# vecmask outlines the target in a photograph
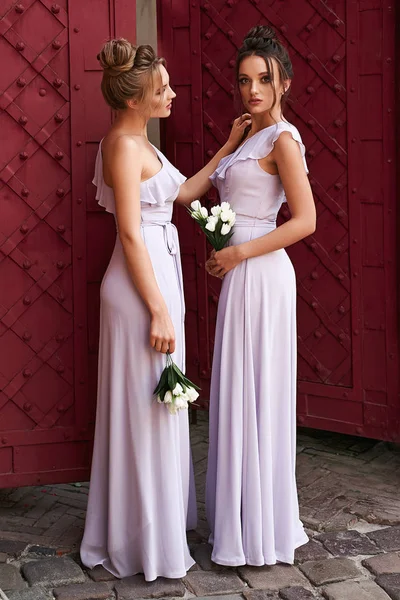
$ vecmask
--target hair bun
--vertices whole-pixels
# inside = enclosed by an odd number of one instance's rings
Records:
[[[110,76],[115,77],[132,69],[134,64],[136,53],[136,47],[132,45],[129,41],[123,38],[118,38],[106,42],[101,51],[97,57],[103,70]]]
[[[246,49],[259,49],[270,43],[281,44],[274,29],[268,26],[259,25],[250,29],[244,39],[244,45]]]

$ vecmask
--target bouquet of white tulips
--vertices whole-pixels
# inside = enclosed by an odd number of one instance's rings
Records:
[[[229,202],[224,202],[211,208],[211,213],[209,216],[207,209],[201,205],[200,200],[196,200],[190,205],[189,212],[192,217],[200,226],[210,243],[216,251],[222,250],[225,246],[233,234],[232,228],[235,222],[236,214],[230,207]]]
[[[179,410],[188,408],[189,404],[193,403],[199,396],[198,392],[199,388],[189,380],[184,375],[173,361],[170,354],[167,352],[167,364],[161,375],[159,382],[154,392],[157,397],[157,402],[165,404],[170,414],[176,414]]]

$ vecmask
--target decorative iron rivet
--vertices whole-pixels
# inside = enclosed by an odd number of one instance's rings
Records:
[[[210,5],[207,3],[203,5],[205,6],[203,7],[205,11],[208,11],[210,9]]]
[[[21,116],[19,119],[19,123],[24,126],[25,125],[27,124],[28,120],[26,116]]]
[[[388,163],[392,163],[392,159],[390,158],[388,159],[387,160]]]
[[[391,113],[392,111],[391,107],[390,109],[389,107],[387,110],[388,113]]]
[[[359,335],[359,330],[357,329],[354,330],[354,335],[357,335],[355,336]]]
[[[58,150],[55,154],[55,158],[58,160],[62,160],[64,157],[64,156],[63,152],[59,151]]]
[[[64,224],[63,226],[62,224],[57,226],[57,231],[60,233],[64,233],[66,229]]]
[[[196,101],[200,100],[199,99],[199,96],[195,96],[194,99]]]
[[[235,33],[231,30],[230,29],[227,33],[228,37],[231,39],[233,38],[234,34]]]
[[[206,126],[207,126],[208,129],[213,129],[214,125],[211,121],[209,121]]]
[[[345,216],[345,212],[342,210],[340,210],[336,213],[336,217],[340,220],[342,220]]]
[[[310,94],[314,93],[315,90],[313,86],[308,86],[306,91],[307,91],[308,94]]]
[[[3,443],[1,444],[7,444],[8,441],[7,438],[2,438],[1,442]]]
[[[357,139],[356,138],[352,138],[351,142],[352,140],[352,143],[356,143]]]
[[[202,267],[203,269],[203,265],[204,266],[202,262],[198,262],[197,265],[197,267],[201,269]]]
[[[207,371],[203,369],[201,372],[201,374],[204,378],[207,374]]]
[[[42,97],[44,97],[47,93],[45,88],[41,88],[39,91],[39,95]]]
[[[60,268],[60,270],[64,268],[65,267],[65,263],[62,261],[57,261],[56,265],[59,270]]]
[[[355,92],[355,88],[353,85],[350,89],[350,90],[353,94]]]
[[[74,31],[75,33],[79,33],[80,30],[79,27],[74,27]]]
[[[29,296],[25,296],[23,300],[23,304],[26,305],[30,305],[31,303],[31,298]]]
[[[340,27],[341,23],[342,22],[338,19],[336,19],[333,23],[334,27],[336,28]]]
[[[304,416],[301,416],[301,415],[297,417],[297,419],[298,423],[302,424],[303,422],[304,424],[305,420]]]
[[[230,95],[233,97],[235,93],[234,89],[231,89],[230,91]]]
[[[60,6],[57,4],[53,4],[51,7],[51,12],[52,10],[53,14],[58,14],[60,11]]]
[[[27,152],[21,152],[19,155],[20,159],[24,161],[27,159],[28,159],[28,155]]]
[[[82,204],[83,201],[82,198],[78,198],[77,201],[77,202],[79,205]]]
[[[23,376],[27,378],[32,376],[32,372],[31,369],[24,369],[23,374]]]
[[[74,89],[77,91],[79,91],[81,86],[79,84],[75,84]]]
[[[78,146],[76,147],[81,147],[82,145],[82,141],[78,141],[76,145]]]
[[[353,46],[356,42],[355,39],[351,39],[350,42]]]
[[[338,93],[342,90],[340,89],[342,89],[340,84],[335,84],[334,87],[335,92]]]
[[[79,329],[83,329],[83,324],[81,323],[79,323],[78,326]]]
[[[316,330],[314,333],[314,337],[317,337],[315,338],[320,339],[322,337],[322,333],[320,331]]]
[[[57,334],[56,337],[56,341],[59,343],[63,342],[65,338],[63,334]]]
[[[311,305],[314,310],[317,310],[318,306],[318,303],[316,302],[312,302],[312,303]]]
[[[317,372],[321,372],[323,369],[322,365],[319,363],[318,362],[315,366],[315,368]]]
[[[59,123],[63,122],[64,118],[60,113],[56,113],[54,117],[55,121]]]
[[[337,190],[341,190],[343,186],[340,182],[336,182],[338,183],[335,183],[334,188]]]
[[[348,398],[348,392],[345,392],[341,395],[345,398]]]
[[[228,7],[232,7],[234,4],[233,0],[227,0],[226,5],[227,3]]]
[[[19,4],[15,6],[15,11],[20,14],[22,14],[23,13],[25,9],[23,5],[21,4]]]
[[[287,27],[286,25],[282,25],[280,28],[280,29],[282,33],[286,33],[287,31]],[[259,0],[256,2],[258,5]]]
[[[333,62],[337,63],[340,62],[341,58],[341,56],[339,55],[334,55],[332,58]]]
[[[315,271],[314,270],[311,274],[311,278],[314,280],[317,280],[319,276],[317,272]]]
[[[338,245],[335,246],[335,251],[336,253],[340,253],[342,250],[342,246]]]
[[[29,411],[33,408],[32,407],[31,403],[28,402],[23,405],[23,409],[27,412],[31,412]]]
[[[314,127],[315,125],[315,121],[313,119],[309,119],[311,120],[307,120],[309,121],[307,122],[310,127]]]
[[[193,55],[197,55],[197,50],[194,49],[192,52]]]
[[[353,188],[352,191],[353,194],[356,194],[357,192],[357,188]]]
[[[17,83],[18,87],[24,87],[26,84],[27,83],[25,78],[21,77],[17,80]]]
[[[218,303],[218,296],[214,295],[213,294],[212,299],[213,303],[216,304]]]
[[[62,405],[57,406],[57,411],[60,412],[60,413],[65,411],[65,406],[61,404]],[[59,370],[61,368],[59,366],[57,370],[59,372],[64,372]],[[64,366],[63,369],[64,371]]]
[[[310,158],[314,158],[315,156],[315,152],[314,150],[310,150],[307,152],[307,156]]]
[[[354,272],[353,273],[353,277],[357,278],[358,276],[358,272],[356,271]]]
[[[53,49],[57,50],[61,48],[61,42],[57,40],[53,41],[52,45]]]
[[[26,341],[30,341],[32,336],[31,335],[28,331],[25,331],[23,334],[23,340]]]
[[[341,150],[337,148],[336,150],[335,148],[334,154],[338,157],[342,156],[341,155]]]
[[[359,426],[357,426],[355,430],[357,434],[362,434],[363,432],[363,428]]]
[[[314,60],[314,55],[310,53],[309,53],[306,58],[307,58],[308,63],[309,62],[312,62],[313,58]]]
[[[232,69],[235,65],[235,62],[233,59],[229,61],[229,65]]]
[[[25,44],[22,42],[18,42],[16,45],[16,49],[19,51],[23,51],[25,48]]]
[[[205,67],[207,70],[211,70],[212,67],[211,63],[207,63],[206,62]]]
[[[211,98],[213,95],[212,91],[210,90],[209,89],[206,93],[207,98]]]
[[[24,234],[26,234],[29,230],[28,226],[26,224],[22,224],[20,228],[20,232]]]
[[[315,182],[316,183],[314,179],[312,178],[311,177],[310,182],[311,187],[315,186]]]
[[[62,303],[65,301],[65,297],[66,298],[64,293],[62,292],[60,292],[57,298],[60,303]]]
[[[57,196],[59,197],[63,197],[65,194],[65,190],[62,188],[58,188],[56,192]]]
[[[210,158],[214,156],[214,152],[212,150],[208,150],[206,153],[209,158],[210,156]]]
[[[204,37],[208,40],[211,39],[212,35],[210,32],[207,32]]]
[[[314,242],[312,243],[311,243],[310,247],[314,250],[318,249],[317,248],[317,244]]]
[[[25,270],[29,270],[31,268],[32,264],[29,260],[24,260],[23,263],[23,267]]]
[[[83,258],[83,256],[81,255],[77,255],[77,260],[82,260]]]
[[[23,188],[21,191],[21,195],[24,197],[28,197],[30,192],[29,191],[27,188]]]
[[[339,128],[343,126],[343,121],[341,119],[337,119],[334,121],[334,125],[338,128]]]
[[[60,364],[59,366],[58,364],[57,371],[58,373],[62,373],[66,370],[65,369],[64,365]]]
[[[342,342],[346,337],[346,336],[342,331],[340,334],[339,332],[338,339],[340,339]]]
[[[390,64],[392,61],[392,60],[389,56],[386,60],[386,62]]]
[[[304,28],[309,32],[312,32],[314,30],[314,26],[310,23]]]
[[[58,78],[56,78],[53,82],[54,87],[58,88],[62,86],[63,82],[62,79]]]

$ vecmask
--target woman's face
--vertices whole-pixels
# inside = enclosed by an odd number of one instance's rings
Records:
[[[151,118],[164,118],[170,116],[172,105],[172,100],[177,96],[170,86],[169,75],[166,69],[163,65],[159,65],[159,70],[154,73],[153,78],[153,84],[152,93],[150,99]]]
[[[262,113],[266,111],[270,111],[274,103],[274,87],[276,96],[276,108],[280,109],[282,95],[286,89],[280,80],[278,66],[275,59],[271,59],[274,72],[270,74],[265,60],[259,56],[253,55],[243,59],[239,67],[238,81],[242,100],[246,110],[253,115]],[[291,82],[284,82],[288,85]]]

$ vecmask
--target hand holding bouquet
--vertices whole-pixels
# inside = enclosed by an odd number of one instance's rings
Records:
[[[166,353],[167,364],[161,375],[159,382],[154,392],[157,397],[157,402],[165,404],[170,414],[176,414],[179,410],[188,408],[189,403],[193,403],[199,396],[198,391],[200,388],[187,379],[173,361],[170,354]]]
[[[209,216],[207,209],[201,205],[200,200],[195,200],[188,209],[191,216],[200,226],[210,243],[216,251],[222,250],[225,246],[233,234],[232,228],[235,222],[236,214],[230,207],[229,202],[224,202],[211,208],[211,213]]]

